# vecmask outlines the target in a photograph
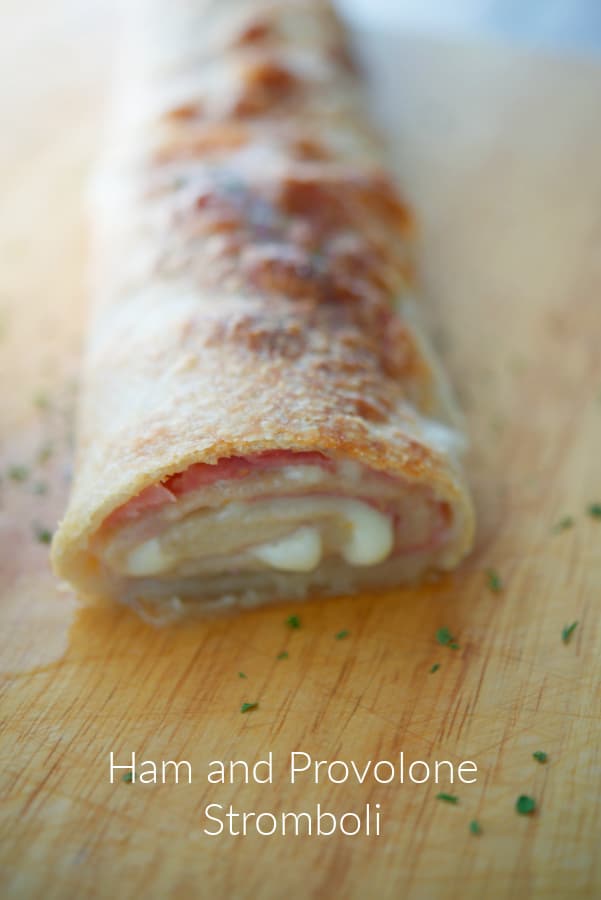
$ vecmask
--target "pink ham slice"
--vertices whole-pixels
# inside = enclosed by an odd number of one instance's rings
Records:
[[[112,527],[140,517],[150,510],[155,510],[174,501],[179,497],[220,481],[242,479],[257,472],[290,465],[317,465],[328,469],[332,464],[328,458],[319,452],[300,452],[284,450],[273,450],[246,457],[236,457],[222,458],[214,465],[202,463],[193,464],[182,472],[168,477],[163,483],[149,487],[123,505],[112,512],[104,522]]]

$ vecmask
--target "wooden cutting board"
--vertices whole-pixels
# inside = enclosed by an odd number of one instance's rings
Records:
[[[400,898],[587,898],[601,895],[601,705],[600,678],[601,522],[585,511],[601,495],[601,66],[518,54],[491,46],[442,45],[400,34],[360,36],[372,82],[373,106],[389,130],[402,184],[421,217],[420,263],[432,328],[465,408],[473,446],[468,466],[480,516],[477,549],[459,572],[418,590],[274,607],[179,627],[156,628],[123,609],[83,608],[51,578],[43,537],[63,509],[68,488],[73,392],[85,316],[83,188],[97,144],[114,24],[103,0],[84,3],[4,0],[0,46],[1,322],[0,649],[2,734],[0,748],[0,873],[4,897]],[[316,804],[337,815],[380,803],[380,836],[207,836],[205,808],[211,802],[243,812],[314,811]],[[290,782],[286,765],[293,750],[331,761],[424,760],[476,761],[477,783],[324,783]],[[109,784],[109,752],[122,764],[135,751],[139,760],[188,760],[193,784]],[[211,760],[262,760],[273,753],[273,784],[210,784],[206,776]],[[519,817],[513,806],[521,793],[536,798],[537,812]],[[435,633],[447,625],[461,646],[456,652],[437,643]],[[500,593],[489,590],[485,571],[492,566],[503,580]],[[435,799],[439,789],[458,796],[457,806]],[[569,643],[562,643],[562,628],[579,621]],[[569,514],[574,526],[558,532],[553,526]],[[301,629],[286,627],[291,614],[300,615]],[[243,702],[259,702],[258,709],[241,715]],[[531,757],[539,749],[550,756],[545,765]],[[480,836],[468,830],[473,818],[481,824]]]

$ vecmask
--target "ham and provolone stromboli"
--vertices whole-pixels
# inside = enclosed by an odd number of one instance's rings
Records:
[[[114,597],[142,609],[148,603],[173,611],[344,592],[413,581],[428,572],[453,568],[471,547],[474,515],[460,467],[461,430],[446,379],[420,327],[420,304],[413,299],[410,252],[412,219],[385,170],[380,143],[366,122],[356,68],[333,10],[321,0],[153,0],[138,7],[139,19],[131,24],[106,162],[95,186],[93,221],[95,234],[94,303],[81,393],[76,474],[68,509],[53,543],[54,568],[84,595]]]

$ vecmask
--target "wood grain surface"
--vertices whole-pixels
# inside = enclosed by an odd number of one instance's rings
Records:
[[[53,528],[68,493],[74,385],[85,318],[85,235],[81,193],[97,146],[114,30],[109,7],[100,0],[84,3],[3,0],[0,40],[0,186],[0,383],[1,389],[0,604],[0,877],[2,897],[239,898],[587,898],[601,895],[601,625],[601,521],[587,514],[587,505],[601,499],[601,68],[589,63],[513,54],[495,47],[432,44],[403,35],[361,35],[376,113],[387,126],[400,179],[421,218],[420,263],[432,328],[462,399],[472,440],[469,471],[479,510],[477,549],[459,572],[420,589],[269,608],[179,627],[155,628],[122,608],[83,608],[49,573],[43,528]],[[289,784],[288,754],[300,750],[326,760],[424,759],[474,760],[480,769],[476,784]],[[312,811],[317,803],[337,814],[380,803],[381,836],[206,836],[206,804],[233,804],[238,811]],[[135,751],[142,760],[187,759],[193,768],[193,784],[109,784],[109,751],[122,760]],[[274,784],[209,785],[206,776],[210,760],[263,759],[273,751]],[[455,652],[436,643],[436,629],[449,626],[461,646]],[[538,811],[519,817],[513,808],[519,794],[534,796]],[[503,579],[502,592],[490,591],[485,572],[492,566]],[[458,795],[457,806],[435,799],[440,788]],[[568,644],[562,643],[562,627],[579,621]],[[300,615],[301,629],[285,626],[290,614]],[[242,702],[259,702],[258,709],[241,715]],[[549,753],[546,765],[531,758],[538,749]],[[482,834],[469,833],[471,819],[480,821]],[[568,514],[573,527],[553,529]]]

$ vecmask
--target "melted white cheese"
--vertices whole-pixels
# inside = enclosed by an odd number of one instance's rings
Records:
[[[253,549],[251,554],[272,568],[284,571],[297,572],[309,572],[315,569],[321,560],[322,550],[321,537],[317,528],[305,526],[298,529],[291,534]]]
[[[355,566],[368,566],[378,564],[388,557],[394,545],[394,523],[390,516],[379,511],[363,501],[342,497],[304,497],[291,500],[269,500],[256,504],[230,503],[197,521],[199,545],[205,536],[203,556],[210,553],[205,537],[211,531],[211,520],[216,531],[225,527],[239,531],[239,546],[235,539],[226,553],[244,552],[275,570],[300,573],[313,571],[320,564],[323,554],[323,529],[331,527],[332,520],[338,524],[336,545],[329,538],[328,553],[337,553],[349,564]],[[195,539],[188,534],[179,553],[177,541],[172,534],[169,549],[165,546],[168,538],[152,537],[134,548],[127,554],[126,571],[130,576],[151,576],[163,574],[194,553]],[[254,522],[260,523],[266,518],[280,523],[284,535],[248,548],[248,532],[252,530]]]
[[[134,548],[129,554],[127,560],[127,570],[130,575],[135,576],[148,576],[160,574],[167,569],[171,561],[163,551],[159,539],[152,538]]]
[[[305,485],[314,485],[324,480],[326,474],[319,466],[313,465],[308,465],[294,464],[296,465],[286,466],[281,469],[281,475],[289,481],[301,482]]]
[[[344,559],[350,564],[358,566],[364,566],[373,565],[383,561],[391,552],[394,541],[394,528],[390,517],[382,513],[365,503],[353,500],[347,500],[341,505],[350,528],[350,534],[340,551]]]

